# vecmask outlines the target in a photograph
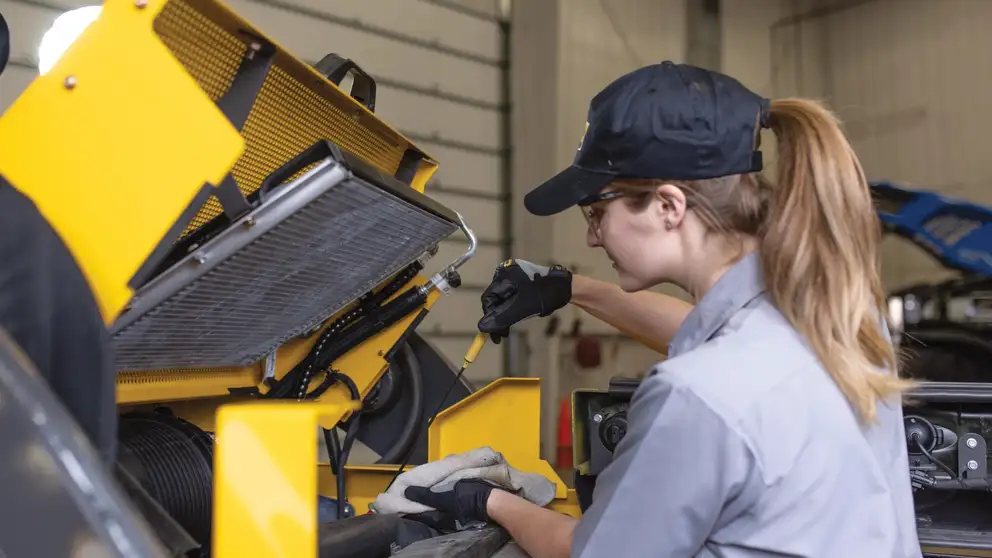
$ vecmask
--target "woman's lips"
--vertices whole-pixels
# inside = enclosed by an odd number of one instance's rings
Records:
[[[612,269],[619,270],[619,268],[615,260],[608,251],[604,250],[607,255],[608,258],[611,262]]]

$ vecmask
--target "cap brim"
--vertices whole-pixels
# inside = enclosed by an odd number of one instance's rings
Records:
[[[576,205],[584,199],[598,193],[616,177],[612,174],[589,171],[575,166],[570,166],[528,193],[524,199],[524,205],[530,213],[540,216],[550,216],[566,210]]]

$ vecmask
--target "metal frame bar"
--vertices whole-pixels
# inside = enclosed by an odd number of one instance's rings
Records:
[[[501,116],[501,143],[506,149],[502,156],[501,167],[501,196],[503,200],[501,215],[501,225],[503,240],[502,260],[506,261],[513,257],[513,208],[512,203],[514,199],[512,195],[513,151],[510,147],[512,143],[512,112],[508,110]],[[509,108],[511,101],[511,76],[510,69],[512,24],[508,21],[500,21],[501,41],[501,56],[506,62],[501,73],[501,90],[503,101]],[[511,377],[515,359],[519,353],[519,344],[520,340],[518,336],[509,336],[503,344],[503,363],[501,373],[504,377]]]
[[[510,243],[510,239],[508,238],[502,240],[494,239],[479,238],[476,243],[480,246],[493,247],[507,247]],[[440,241],[444,243],[462,243],[463,241],[459,239],[450,237]]]
[[[276,47],[259,37],[252,37],[253,41],[249,45],[228,89],[215,103],[238,131],[242,131],[259,96],[273,62]],[[250,211],[251,207],[241,190],[235,178],[229,173],[214,189],[214,193],[220,202],[225,215],[229,220],[234,221]]]
[[[275,51],[275,46],[254,35],[226,92],[216,102],[217,106],[238,130],[242,131],[244,126],[261,91],[272,64]]]

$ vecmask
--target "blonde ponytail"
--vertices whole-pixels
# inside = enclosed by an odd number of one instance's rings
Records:
[[[768,291],[779,310],[804,337],[863,422],[875,422],[877,401],[898,394],[914,384],[898,376],[897,356],[884,334],[881,314],[886,308],[878,268],[879,226],[864,171],[833,114],[816,102],[798,99],[772,100],[767,121],[778,140],[778,187],[773,189],[761,238],[760,254]]]

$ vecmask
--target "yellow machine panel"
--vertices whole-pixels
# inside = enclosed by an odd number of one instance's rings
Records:
[[[108,1],[100,18],[89,27],[49,73],[35,79],[0,119],[0,172],[31,198],[68,245],[91,284],[106,321],[111,322],[131,296],[130,281],[204,183],[218,183],[242,153],[244,142],[216,105],[207,98],[196,82],[151,30],[166,2],[157,0],[148,2]]]

